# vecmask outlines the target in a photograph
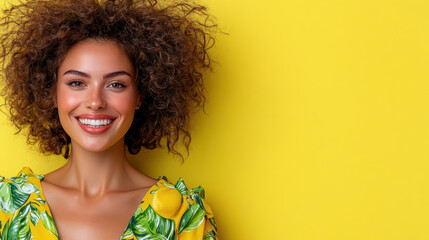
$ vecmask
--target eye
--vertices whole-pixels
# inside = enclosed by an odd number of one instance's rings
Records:
[[[121,89],[126,87],[127,86],[119,82],[113,82],[109,84],[108,87],[116,89]]]
[[[76,88],[84,87],[86,86],[85,83],[80,80],[72,80],[68,82],[67,81],[67,85],[71,87]]]

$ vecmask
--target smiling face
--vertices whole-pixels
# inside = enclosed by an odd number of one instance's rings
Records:
[[[58,77],[56,99],[60,121],[64,129],[71,138],[72,146],[76,144],[85,149],[92,152],[99,152],[104,151],[117,144],[124,144],[124,136],[132,124],[135,110],[139,103],[139,96],[135,80],[135,70],[128,56],[117,44],[112,41],[106,40],[100,41],[89,39],[75,44],[66,55],[57,72]]]

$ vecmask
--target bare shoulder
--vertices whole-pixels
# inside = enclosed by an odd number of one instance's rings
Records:
[[[147,175],[132,167],[130,167],[126,169],[126,175],[128,179],[136,189],[147,188],[149,188],[157,183],[158,180],[151,177]]]

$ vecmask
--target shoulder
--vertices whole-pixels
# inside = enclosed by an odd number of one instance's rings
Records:
[[[163,213],[172,214],[176,214],[180,219],[177,232],[180,239],[199,239],[204,235],[205,239],[216,239],[216,225],[213,213],[205,198],[205,189],[201,186],[190,188],[186,185],[184,179],[180,178],[174,183],[170,182],[166,177],[158,177],[159,180],[157,184],[158,188],[156,188],[149,193],[154,195],[152,203],[155,209]]]
[[[39,200],[40,194],[40,180],[43,179],[43,176],[34,174],[29,168],[24,168],[16,175],[18,176],[8,178],[0,177],[0,210],[4,213],[10,214],[15,212],[19,209],[25,204],[32,194],[37,194],[36,200]]]
[[[24,168],[16,175],[18,176],[8,178],[0,177],[0,224],[1,236],[7,236],[8,239],[17,239],[21,236],[25,236],[29,238],[36,236],[45,236],[43,239],[52,239],[52,236],[58,236],[57,232],[55,228],[51,214],[47,211],[48,207],[46,202],[42,196],[40,182],[43,178],[43,175],[36,175],[28,168]],[[31,224],[34,228],[30,228]],[[49,237],[46,237],[48,232]]]
[[[154,216],[159,216],[158,221],[165,221],[164,226],[171,224],[171,231],[174,227],[174,231],[179,240],[186,239],[217,239],[217,229],[213,213],[205,198],[205,190],[201,186],[190,188],[186,185],[184,180],[180,178],[174,183],[170,182],[166,177],[159,177],[157,182],[148,192],[146,196],[143,200],[141,213]]]
[[[153,204],[161,203],[172,202],[176,201],[182,203],[180,204],[186,203],[190,205],[194,205],[207,213],[207,214],[212,215],[212,212],[205,201],[205,192],[204,187],[200,186],[192,188],[188,188],[183,179],[179,178],[175,183],[170,182],[167,178],[163,176],[158,178],[158,181],[154,187],[149,194],[153,196]]]

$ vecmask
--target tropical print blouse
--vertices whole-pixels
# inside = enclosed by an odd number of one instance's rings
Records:
[[[165,177],[159,177],[156,185],[150,188],[148,192],[144,197],[123,233],[120,239],[133,239],[138,240],[143,239],[170,240],[217,240],[216,225],[211,209],[205,202],[204,190],[201,186],[189,190],[181,177],[173,186]],[[40,183],[44,176],[35,174],[28,168],[24,168],[16,177],[6,178],[0,177],[0,239],[5,240],[27,239],[31,240],[59,240],[58,233],[50,210],[43,193]]]

